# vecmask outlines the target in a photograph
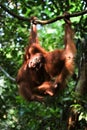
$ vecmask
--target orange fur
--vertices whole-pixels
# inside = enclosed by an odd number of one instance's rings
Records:
[[[76,49],[75,45],[73,41],[73,33],[71,27],[71,23],[69,19],[65,19],[65,39],[64,37],[65,48],[60,50],[61,49],[57,49],[51,52],[46,51],[45,49],[40,46],[39,41],[37,35],[36,24],[32,24],[31,34],[30,36],[29,45],[26,49],[25,53],[24,60],[22,67],[19,70],[17,77],[17,82],[19,86],[19,90],[21,94],[26,100],[31,101],[35,100],[39,101],[43,101],[45,95],[47,94],[51,96],[52,96],[60,89],[64,88],[66,85],[66,80],[68,77],[68,76],[73,74],[74,68],[74,58],[76,54]]]

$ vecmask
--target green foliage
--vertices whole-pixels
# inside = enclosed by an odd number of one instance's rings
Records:
[[[39,29],[38,29],[40,33],[39,32],[40,41],[41,45],[49,51],[51,51],[57,48],[63,48],[64,42],[64,34],[63,28],[62,24],[63,26],[63,22],[58,22],[54,23],[50,25],[45,25],[42,29],[42,27]],[[58,29],[59,30],[56,29],[57,27]],[[63,33],[61,33],[62,31]]]
[[[85,99],[83,98],[82,100],[75,94],[74,90],[77,82],[72,80],[74,79],[70,79],[68,86],[64,91],[57,96],[59,97],[47,97],[46,99],[46,103],[29,102],[29,103],[24,100],[20,97],[18,93],[18,89],[16,83],[14,82],[4,73],[3,73],[0,68],[0,130],[64,130],[66,129],[67,119],[68,110],[70,106],[75,108],[75,109],[81,113],[79,118],[80,124],[82,129],[83,128],[83,124],[85,124],[87,120],[87,104]],[[28,22],[22,21],[17,19],[9,14],[1,8],[0,9],[0,62],[0,66],[12,77],[16,78],[17,72],[21,65],[23,60],[23,55],[25,46],[28,44],[28,39],[30,28],[30,23]],[[19,0],[13,0],[9,1],[5,0],[1,0],[0,2],[4,5],[10,10],[16,14],[19,15],[26,17],[36,16],[40,19],[50,19],[59,15],[61,15],[66,11],[73,13],[84,10],[86,8],[87,2],[84,0],[76,0],[73,1],[69,0],[70,1],[64,0],[60,1],[54,0]],[[55,49],[56,48],[63,48],[64,46],[63,42],[64,38],[63,39],[64,33],[64,22],[65,21],[61,20],[54,23],[47,25],[42,26],[38,26],[38,33],[41,45],[46,49],[50,51]],[[87,40],[87,19],[85,15],[83,16],[77,17],[70,19],[73,21],[73,25],[75,28],[76,36],[75,34],[75,39],[78,51],[77,59],[76,61],[78,66],[80,59],[85,49],[83,47],[83,38],[86,42]],[[84,105],[79,104],[78,100],[79,98]],[[78,72],[78,67],[77,70]],[[83,122],[81,121],[84,120]]]

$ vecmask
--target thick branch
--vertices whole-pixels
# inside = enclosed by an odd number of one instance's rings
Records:
[[[0,3],[1,8],[7,12],[11,15],[19,20],[27,21],[31,21],[30,20],[29,18],[26,18],[22,16],[20,16],[16,14],[12,11],[10,10]]]
[[[49,24],[57,21],[58,20],[66,18],[65,17],[65,15],[61,15],[63,16],[57,16],[57,17],[50,20],[44,20],[46,21],[41,20],[37,20],[36,19],[37,23],[45,25],[43,24]],[[87,10],[86,10],[72,14],[68,14],[67,16],[71,17],[75,17],[86,14],[87,12]]]
[[[14,82],[16,81],[15,78],[11,77],[0,65],[0,69],[6,76],[7,77]]]
[[[11,15],[20,20],[26,21],[30,21],[30,18],[26,18],[18,15],[13,12],[5,7],[5,6],[0,3],[1,8],[2,8]],[[49,24],[57,21],[58,20],[62,19],[66,16],[64,15],[60,16],[57,16],[57,17],[50,20],[43,20],[45,21],[41,20],[37,20],[37,23],[44,25],[45,24]],[[87,14],[87,10],[85,10],[83,11],[71,14],[69,14],[69,17],[76,17],[82,15]]]

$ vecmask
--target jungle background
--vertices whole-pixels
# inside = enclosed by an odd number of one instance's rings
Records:
[[[87,130],[87,1],[85,0],[46,0],[0,0],[0,130]],[[75,61],[76,65],[75,68],[75,72],[73,77],[71,77],[67,83],[67,88],[62,91],[58,96],[54,97],[46,97],[46,103],[30,102],[26,102],[23,98],[19,96],[18,89],[15,79],[19,68],[21,67],[23,59],[24,49],[28,44],[30,27],[30,23],[27,19],[32,16],[36,16],[39,20],[48,20],[64,14],[67,10],[71,14],[72,14],[86,10],[86,13],[79,16],[73,17],[71,19],[75,34],[74,40],[77,48],[77,55]],[[50,51],[54,50],[56,48],[64,48],[64,20],[62,19],[55,22],[41,26],[42,25],[38,25],[38,35],[40,40],[40,44],[46,49]]]

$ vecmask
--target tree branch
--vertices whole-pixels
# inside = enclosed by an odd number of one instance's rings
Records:
[[[45,25],[43,24],[49,24],[57,21],[58,20],[66,18],[65,17],[65,15],[60,15],[62,16],[57,16],[57,17],[50,20],[44,20],[46,21],[40,20],[36,20],[37,23]],[[83,11],[71,14],[67,14],[67,16],[71,17],[75,17],[86,14],[87,12],[87,10],[85,10]]]
[[[22,16],[20,16],[16,14],[12,11],[7,8],[2,4],[0,3],[1,8],[7,12],[11,15],[19,20],[27,21],[31,21],[30,20],[29,18],[26,18]]]
[[[29,22],[31,18],[26,18],[22,16],[20,16],[16,14],[10,10],[5,7],[5,6],[0,3],[1,8],[3,9],[11,15],[18,19],[19,20],[28,21]],[[45,20],[44,21],[42,20],[38,20],[37,18],[36,22],[39,24],[42,24],[43,25],[52,23],[57,21],[58,20],[65,18],[65,15],[61,15],[63,16],[58,16],[55,18],[49,20]],[[82,15],[87,14],[87,10],[83,10],[85,11],[78,12],[71,14],[69,14],[69,17],[76,17]]]
[[[6,76],[7,77],[14,82],[16,81],[15,78],[11,77],[0,65],[0,69]]]

